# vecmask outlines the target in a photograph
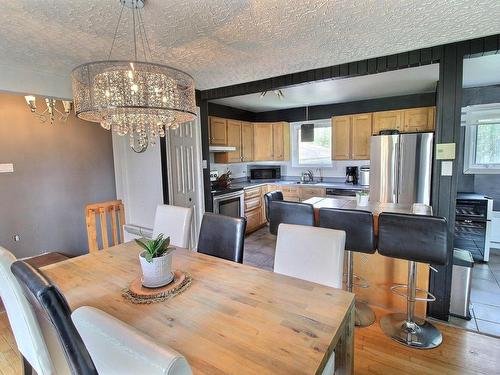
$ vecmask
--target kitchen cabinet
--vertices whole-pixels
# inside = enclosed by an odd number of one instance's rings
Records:
[[[279,186],[277,190],[281,190],[282,191],[284,200],[289,201],[300,202],[300,200],[299,191],[300,187],[294,186],[289,186],[283,185],[285,186]]]
[[[301,202],[311,198],[314,197],[325,197],[326,195],[326,189],[324,188],[312,187],[306,187],[302,186],[298,188],[299,190],[299,198]]]
[[[332,133],[333,137],[332,160],[368,160],[370,157],[370,139],[372,132],[372,113],[361,114],[342,116],[336,116],[332,118]]]
[[[433,131],[435,127],[435,118],[434,120],[435,107],[425,107],[421,108],[407,109],[403,111],[403,124],[404,122],[403,131],[406,132],[420,132]]]
[[[222,118],[214,117],[210,117],[209,120],[210,125],[209,128],[209,141],[210,145],[224,146],[227,145],[228,140],[227,135],[227,120]]]
[[[403,133],[410,132],[424,132],[433,131],[435,128],[435,107],[429,107],[413,108],[400,110],[377,112],[373,113],[373,135],[378,135],[381,130],[385,130],[396,129]]]
[[[336,116],[332,118],[332,138],[333,136],[332,159],[335,160],[350,160],[350,148],[351,126],[351,116]]]
[[[242,122],[241,131],[241,161],[244,162],[253,161],[254,140],[253,133],[253,124],[244,122]]]
[[[403,129],[403,111],[399,110],[394,111],[387,111],[377,112],[373,113],[373,135],[378,135],[380,131],[384,130],[395,129],[402,131]]]
[[[262,161],[273,160],[273,129],[272,124],[268,123],[253,123],[254,143],[254,161]]]
[[[265,187],[256,187],[254,188],[246,189],[244,194],[244,198],[245,212],[244,214],[247,221],[246,233],[252,232],[261,227],[265,222],[265,214],[263,208],[263,196],[266,191]]]
[[[272,124],[273,130],[273,160],[283,161],[291,159],[290,158],[289,152],[290,148],[290,137],[289,124],[284,122],[281,122]]]
[[[372,113],[367,114],[353,115],[351,118],[351,159],[356,160],[366,160],[370,159],[370,149],[372,130]]]
[[[251,123],[227,119],[226,122],[226,132],[227,142],[223,146],[232,146],[236,148],[236,151],[222,152],[215,153],[214,159],[216,163],[236,163],[253,160],[253,127]]]

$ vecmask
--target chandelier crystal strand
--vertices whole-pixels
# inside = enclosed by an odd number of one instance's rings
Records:
[[[165,128],[177,128],[179,124],[193,120],[196,116],[194,79],[186,73],[168,66],[145,61],[137,61],[136,29],[139,28],[139,39],[142,43],[145,60],[151,55],[150,46],[137,0],[130,0],[121,4],[132,7],[134,26],[134,61],[99,61],[80,65],[72,71],[72,82],[75,112],[78,117],[88,121],[99,122],[104,129],[110,130],[121,136],[128,135],[131,147],[137,145],[144,150],[149,144],[154,145],[158,137],[165,137]],[[115,39],[121,18],[121,12],[115,32]],[[115,43],[113,38],[112,49]]]

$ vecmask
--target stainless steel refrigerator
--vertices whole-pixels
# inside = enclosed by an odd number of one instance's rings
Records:
[[[386,135],[372,136],[371,141],[370,176],[370,202],[410,204],[417,203],[430,204],[433,143],[433,133],[414,133],[410,134]]]

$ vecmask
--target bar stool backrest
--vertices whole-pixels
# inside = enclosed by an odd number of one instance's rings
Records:
[[[382,255],[395,258],[438,265],[443,265],[447,264],[448,238],[447,219],[440,217],[406,214],[388,213],[381,213],[379,216],[379,225],[378,252]]]
[[[277,200],[282,201],[284,200],[282,191],[277,190],[266,193],[264,196],[266,220],[269,221],[269,212],[270,202],[273,201]]]
[[[313,226],[314,226],[314,209],[312,204],[286,201],[279,201],[275,200],[270,202],[270,210],[269,214],[270,220],[270,233],[277,234],[280,223]]]
[[[373,214],[369,211],[331,208],[321,208],[319,211],[319,227],[341,230],[346,231],[346,242],[345,249],[351,251],[371,254],[375,253],[376,249],[374,230]]]

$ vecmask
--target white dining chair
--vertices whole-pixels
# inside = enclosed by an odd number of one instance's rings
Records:
[[[170,242],[172,245],[188,249],[190,236],[193,211],[192,208],[181,207],[170,205],[158,205],[156,210],[153,231],[153,238],[155,238],[161,233],[163,233],[165,237],[170,237]]]
[[[286,224],[280,224],[278,229],[274,268],[274,272],[290,276],[336,288],[342,288],[343,265],[344,261],[345,233],[344,231],[316,227]]]
[[[38,375],[49,375],[60,373],[56,371],[36,316],[31,306],[24,295],[20,285],[13,275],[10,269],[11,264],[16,261],[16,257],[3,247],[0,247],[0,296],[6,310],[8,319],[19,351],[23,357],[24,371],[26,374],[30,373],[29,365],[35,370]]]
[[[129,325],[98,309],[87,306],[78,307],[72,314],[71,318],[84,342],[99,374],[113,374],[188,375],[192,374],[191,368],[183,356],[171,348],[157,344],[150,338]]]

